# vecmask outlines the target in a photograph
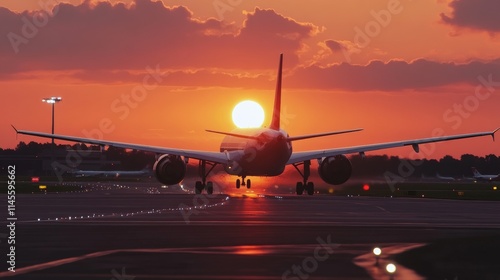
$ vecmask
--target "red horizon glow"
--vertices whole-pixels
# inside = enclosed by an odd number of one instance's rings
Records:
[[[446,135],[493,130],[500,125],[500,117],[497,113],[500,102],[500,39],[495,35],[500,29],[472,16],[464,19],[462,6],[438,2],[379,0],[361,5],[356,1],[342,2],[320,1],[316,3],[291,2],[277,3],[266,1],[244,2],[227,10],[218,10],[210,3],[163,2],[150,0],[138,1],[92,1],[68,0],[66,4],[50,6],[44,18],[38,1],[15,1],[4,4],[0,12],[0,32],[5,40],[0,41],[0,95],[6,100],[0,120],[1,148],[13,148],[21,141],[49,142],[47,139],[16,135],[10,125],[20,129],[49,132],[51,127],[51,107],[39,101],[44,97],[61,96],[64,100],[55,105],[55,133],[168,147],[217,151],[222,137],[204,132],[208,129],[231,131],[234,127],[231,118],[232,108],[242,100],[251,99],[262,105],[266,114],[264,125],[269,125],[279,53],[284,53],[282,125],[291,136],[362,127],[362,132],[295,142],[294,151],[348,146],[434,136],[436,132]],[[498,144],[485,137],[430,145],[420,156],[424,158],[439,158],[448,154],[456,157],[468,153],[477,155],[498,154]],[[369,153],[396,155],[407,158],[414,156],[410,147]],[[478,10],[493,10],[498,3],[476,3]]]

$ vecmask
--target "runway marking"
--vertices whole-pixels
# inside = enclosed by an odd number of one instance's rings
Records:
[[[371,206],[377,208],[382,211],[387,213],[391,213],[391,212],[380,206],[368,204],[366,203],[358,203],[360,202],[354,204],[360,205]]]

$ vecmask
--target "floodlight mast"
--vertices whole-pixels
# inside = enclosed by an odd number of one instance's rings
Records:
[[[54,134],[54,111],[55,106],[54,105],[58,102],[62,101],[62,98],[60,97],[52,97],[48,98],[43,98],[42,101],[43,102],[50,104],[51,104],[52,108],[52,134]],[[54,138],[52,138],[52,145],[54,145]]]

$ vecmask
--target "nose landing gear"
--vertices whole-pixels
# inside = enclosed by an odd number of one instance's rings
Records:
[[[241,185],[242,186],[246,186],[249,190],[251,187],[251,180],[249,179],[246,180],[246,185],[245,182],[245,177],[247,176],[242,176],[242,180],[238,179],[236,181],[236,188],[239,189]]]

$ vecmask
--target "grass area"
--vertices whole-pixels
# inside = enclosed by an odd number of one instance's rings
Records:
[[[397,262],[405,266],[430,279],[481,279],[485,280],[490,279],[500,279],[500,270],[498,265],[500,248],[500,235],[492,235],[490,236],[484,236],[439,240],[425,246],[404,252],[394,257]]]
[[[392,189],[389,185],[382,183],[370,184],[368,190],[364,190],[362,184],[347,186],[334,192],[335,195],[348,195],[379,196],[408,197],[442,198],[451,199],[489,200],[500,200],[500,184],[487,182],[485,183],[456,183],[452,182],[448,183],[414,182],[396,183]]]

